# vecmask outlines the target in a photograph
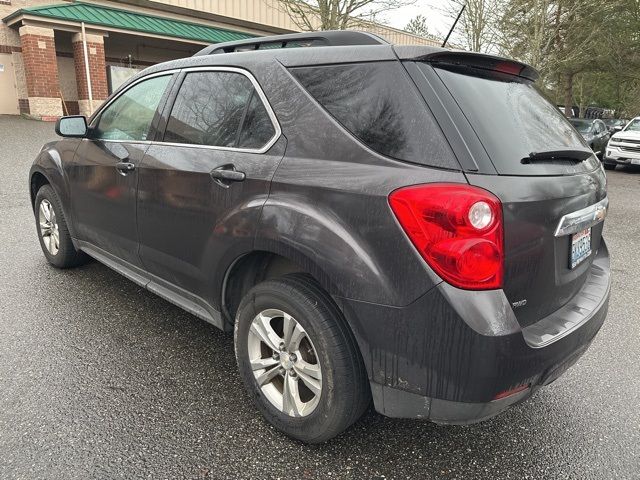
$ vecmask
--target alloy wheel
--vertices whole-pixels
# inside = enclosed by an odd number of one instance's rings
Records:
[[[57,220],[55,212],[49,200],[43,199],[40,204],[38,217],[40,228],[40,233],[44,244],[46,248],[51,255],[55,255],[58,253],[60,245],[60,238]]]
[[[313,412],[319,402],[322,389],[322,373],[316,350],[306,330],[290,315],[280,309],[268,309],[261,312],[253,319],[248,336],[248,350],[251,367],[255,378],[263,394],[280,411],[292,417],[304,417]]]

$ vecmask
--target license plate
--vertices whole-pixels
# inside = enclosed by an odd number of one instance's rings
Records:
[[[631,159],[631,164],[638,165],[640,165],[640,159]]]
[[[591,255],[592,252],[591,247],[591,227],[582,231],[572,235],[571,242],[570,264],[570,268],[573,269]]]

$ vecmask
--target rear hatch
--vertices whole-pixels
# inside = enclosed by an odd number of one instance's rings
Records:
[[[603,211],[589,208],[599,203],[602,208],[606,203],[606,178],[600,164],[580,135],[557,109],[541,95],[534,85],[535,72],[525,65],[495,57],[443,51],[404,63],[409,72],[428,102],[465,168],[469,183],[487,189],[503,202],[505,258],[504,290],[521,325],[527,327],[566,304],[583,286],[601,241]],[[584,209],[583,225],[561,231],[559,225],[564,216],[570,216],[565,222],[571,223],[571,214]]]

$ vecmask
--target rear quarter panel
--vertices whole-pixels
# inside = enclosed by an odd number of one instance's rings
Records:
[[[391,305],[407,305],[441,281],[424,262],[398,224],[388,204],[388,194],[402,186],[434,182],[466,182],[464,175],[459,172],[413,165],[384,157],[370,150],[349,134],[306,93],[284,68],[268,68],[269,74],[259,78],[287,138],[287,151],[273,179],[269,197],[263,208],[261,223],[256,235],[256,248],[272,251],[291,258],[312,274],[335,296]]]

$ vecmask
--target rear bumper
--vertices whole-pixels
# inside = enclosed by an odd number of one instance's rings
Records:
[[[441,284],[407,307],[395,308],[344,300],[343,307],[349,321],[353,326],[369,371],[372,393],[376,410],[384,415],[401,418],[423,418],[442,423],[474,423],[492,417],[510,406],[525,400],[539,388],[552,382],[577,361],[586,350],[604,322],[608,308],[610,280],[609,256],[604,240],[591,267],[591,273],[581,291],[564,307],[548,317],[524,329],[519,327],[509,304],[495,292],[466,292]],[[501,395],[524,388],[513,395]]]
[[[550,384],[558,378],[581,357],[591,343],[588,342],[559,364],[552,366],[540,376],[537,383],[506,397],[485,402],[475,402],[453,401],[423,396],[371,382],[372,394],[376,410],[386,416],[396,418],[420,418],[443,424],[473,424],[492,418],[512,406],[525,401],[533,395],[540,387]]]

